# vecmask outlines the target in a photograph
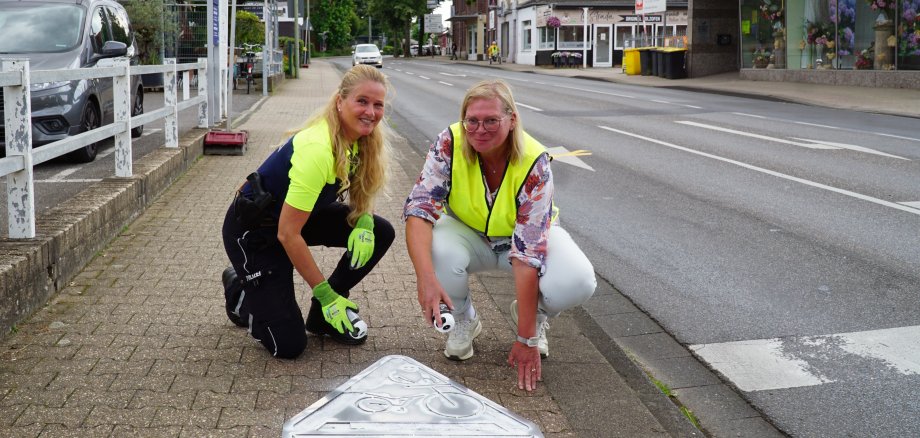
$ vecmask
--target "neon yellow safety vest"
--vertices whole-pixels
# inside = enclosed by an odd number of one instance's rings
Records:
[[[451,188],[448,198],[448,204],[452,213],[466,225],[489,237],[511,237],[516,223],[517,207],[517,197],[538,158],[546,152],[544,146],[527,134],[524,134],[524,155],[516,164],[510,163],[505,171],[492,207],[488,205],[486,194],[488,189],[484,182],[478,158],[473,162],[468,162],[461,150],[465,131],[460,122],[449,126],[453,137],[452,145]]]

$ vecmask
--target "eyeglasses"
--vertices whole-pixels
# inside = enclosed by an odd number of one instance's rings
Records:
[[[484,129],[488,132],[493,132],[498,130],[501,124],[502,120],[506,118],[506,116],[498,118],[488,118],[481,121],[477,119],[473,118],[468,118],[463,120],[463,124],[465,128],[468,132],[474,132],[478,129],[481,124]]]

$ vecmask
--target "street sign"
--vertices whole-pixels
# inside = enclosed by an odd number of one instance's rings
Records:
[[[442,33],[444,29],[443,28],[443,22],[441,14],[424,14],[424,27],[426,32],[435,33]]]
[[[635,0],[635,14],[643,14],[665,12],[666,10],[666,0]]]

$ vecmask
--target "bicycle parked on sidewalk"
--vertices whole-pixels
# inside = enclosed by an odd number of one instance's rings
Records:
[[[254,85],[253,70],[255,62],[255,53],[253,49],[258,46],[255,44],[244,43],[243,46],[245,57],[245,62],[242,66],[242,75],[246,82],[246,90],[247,94],[250,94],[251,89]]]

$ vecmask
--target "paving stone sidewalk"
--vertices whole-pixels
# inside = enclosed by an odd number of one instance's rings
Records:
[[[338,83],[341,74],[325,62],[315,62],[296,80],[288,80],[238,126],[251,134],[246,156],[205,156],[89,263],[81,274],[43,308],[0,342],[0,436],[143,436],[147,437],[280,436],[282,423],[386,354],[407,355],[535,422],[547,436],[667,436],[665,429],[577,327],[570,313],[558,318],[550,332],[552,355],[544,367],[547,383],[531,394],[515,389],[516,376],[505,364],[508,348],[515,337],[507,307],[512,291],[488,295],[479,279],[472,284],[485,329],[476,342],[476,358],[460,363],[448,361],[442,355],[444,336],[424,324],[417,309],[416,288],[403,237],[402,203],[415,178],[395,161],[406,159],[408,145],[397,141],[388,191],[379,199],[378,212],[395,224],[398,237],[386,258],[352,293],[370,327],[370,339],[364,346],[346,347],[311,336],[306,353],[296,360],[277,360],[225,317],[220,274],[228,264],[220,237],[221,223],[236,187],[317,108],[323,105]],[[330,272],[342,250],[315,249],[323,272]],[[306,285],[298,283],[298,300],[305,312],[310,301]],[[574,410],[580,402],[596,408]]]

